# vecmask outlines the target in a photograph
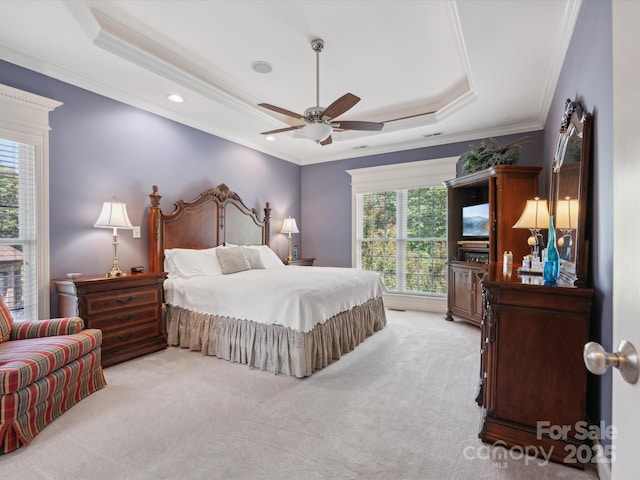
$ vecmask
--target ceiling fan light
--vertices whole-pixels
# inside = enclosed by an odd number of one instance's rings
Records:
[[[303,127],[303,131],[306,137],[313,141],[317,143],[321,142],[327,139],[331,134],[333,130],[332,126],[325,123],[317,122],[315,123],[310,123]]]

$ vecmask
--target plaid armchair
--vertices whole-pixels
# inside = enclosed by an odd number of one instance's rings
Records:
[[[46,426],[80,400],[107,385],[100,365],[102,332],[95,329],[84,329],[83,319],[77,317],[32,321],[14,322],[6,306],[0,296],[0,454],[7,453],[27,444]]]

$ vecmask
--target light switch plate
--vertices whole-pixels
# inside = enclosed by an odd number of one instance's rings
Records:
[[[132,233],[132,237],[135,238],[141,238],[141,235],[140,226],[133,226]]]

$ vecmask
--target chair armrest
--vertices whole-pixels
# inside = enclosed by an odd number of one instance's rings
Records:
[[[15,321],[12,326],[10,340],[22,340],[26,339],[62,335],[66,335],[78,333],[84,329],[84,323],[82,319],[78,317],[63,318],[39,320]]]

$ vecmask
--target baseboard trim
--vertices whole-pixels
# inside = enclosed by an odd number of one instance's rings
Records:
[[[604,448],[597,437],[594,441],[594,449],[596,454],[595,459],[595,465],[599,479],[602,480],[612,480],[611,464],[608,459],[604,453]]]
[[[432,313],[445,314],[447,309],[447,297],[438,297],[418,295],[410,295],[390,293],[384,293],[383,300],[386,308],[397,310],[409,310],[429,312]]]

